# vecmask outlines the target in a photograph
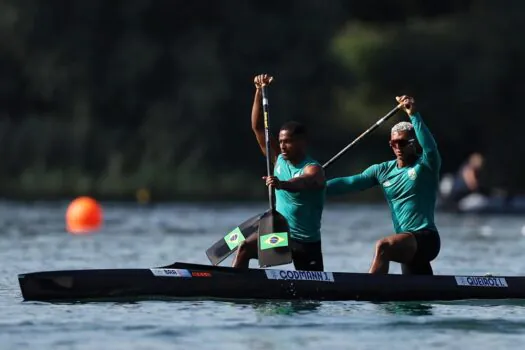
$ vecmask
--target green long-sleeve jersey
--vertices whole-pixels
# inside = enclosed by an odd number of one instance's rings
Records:
[[[413,166],[398,168],[396,159],[367,167],[362,173],[352,176],[336,178],[327,181],[327,196],[331,196],[360,191],[380,185],[390,208],[395,233],[406,232],[411,232],[423,229],[437,230],[434,220],[434,215],[439,179],[439,175],[441,164],[441,158],[434,138],[429,130],[422,120],[418,112],[410,117],[418,141],[422,149],[422,154]]]

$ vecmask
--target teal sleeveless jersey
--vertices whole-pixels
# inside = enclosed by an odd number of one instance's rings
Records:
[[[329,180],[327,186],[327,195],[334,195],[363,190],[376,186],[380,186],[390,208],[394,229],[396,233],[417,231],[423,229],[437,230],[434,220],[434,213],[438,188],[441,159],[434,138],[423,122],[419,114],[410,117],[418,141],[423,151],[416,163],[409,167],[398,168],[396,159],[371,166],[361,173],[353,176],[338,178]]]
[[[291,192],[284,190],[275,189],[276,203],[276,210],[280,213],[287,219],[290,229],[290,237],[299,241],[308,242],[316,242],[321,240],[321,222],[325,199],[325,188],[318,190],[308,190],[297,192]],[[321,165],[316,161],[308,156],[299,164],[295,165],[284,159],[279,155],[275,164],[274,170],[274,174],[280,181],[287,181],[295,177],[303,174],[304,168],[308,165]]]

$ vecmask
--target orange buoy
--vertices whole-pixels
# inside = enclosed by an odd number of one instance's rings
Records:
[[[151,196],[150,191],[146,188],[141,188],[136,191],[136,198],[138,203],[141,204],[147,204],[150,202]]]
[[[82,196],[77,198],[70,203],[67,209],[66,216],[66,227],[68,232],[74,234],[85,234],[97,230],[101,227],[103,218],[102,209],[98,202],[94,199],[86,196]]]

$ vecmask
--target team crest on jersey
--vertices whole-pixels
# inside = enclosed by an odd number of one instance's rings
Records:
[[[417,174],[414,168],[410,168],[407,172],[407,174],[410,180],[415,180],[417,178]]]
[[[389,187],[393,184],[388,180],[383,183],[383,187]]]
[[[275,170],[276,170],[277,173],[280,174],[280,165],[278,165]]]

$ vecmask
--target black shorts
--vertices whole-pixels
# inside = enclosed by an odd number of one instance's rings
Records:
[[[315,242],[301,242],[290,238],[290,243],[289,245],[291,250],[293,263],[296,270],[311,271],[323,271],[324,269],[322,250],[321,246],[321,241]]]
[[[411,263],[405,264],[401,264],[402,272],[403,274],[426,275],[433,275],[433,271],[430,262],[436,258],[440,251],[440,247],[441,245],[439,233],[436,231],[423,229],[425,230],[410,232],[415,238],[417,243],[417,250]]]

